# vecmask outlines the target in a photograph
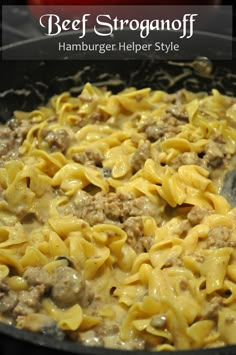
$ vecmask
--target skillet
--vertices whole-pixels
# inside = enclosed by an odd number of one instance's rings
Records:
[[[38,105],[46,102],[50,96],[68,90],[75,95],[79,93],[83,85],[89,81],[100,86],[106,86],[113,91],[117,92],[128,86],[135,86],[139,88],[148,86],[154,89],[159,89],[173,92],[181,88],[197,91],[205,91],[209,92],[214,88],[227,95],[236,96],[236,68],[234,60],[229,61],[217,60],[212,62],[204,58],[183,62],[170,60],[171,61],[156,60],[149,58],[145,60],[112,60],[108,61],[98,60],[69,60],[74,58],[57,58],[62,60],[53,61],[49,60],[43,60],[45,53],[52,53],[54,39],[44,41],[43,52],[38,50],[42,47],[42,38],[11,45],[2,49],[2,53],[9,56],[14,60],[1,61],[0,100],[0,122],[7,122],[12,116],[13,110],[31,110]],[[145,351],[126,351],[98,348],[92,348],[62,340],[57,339],[52,336],[31,333],[27,331],[14,328],[0,323],[0,355],[13,354],[18,355],[29,352],[36,355],[61,355],[65,354],[92,355],[131,355],[135,354],[147,355],[152,353]],[[188,351],[175,351],[175,355],[236,355],[236,345],[221,348],[207,349],[200,349]],[[20,52],[26,55],[32,51],[37,51],[39,60],[15,60]],[[201,33],[198,40],[213,41],[215,37],[205,33]],[[222,37],[222,48],[230,44],[229,39]],[[167,351],[158,354],[169,355],[174,353]],[[235,49],[235,43],[233,43],[233,56]]]

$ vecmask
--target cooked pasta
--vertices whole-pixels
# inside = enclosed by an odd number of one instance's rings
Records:
[[[210,94],[181,90],[174,94],[144,89],[129,88],[116,95],[87,83],[78,98],[65,93],[52,97],[47,105],[30,112],[16,111],[12,120],[0,127],[0,320],[13,326],[81,343],[85,345],[124,349],[171,350],[216,347],[236,343],[236,201],[224,197],[223,186],[225,174],[236,169],[236,99],[222,95],[216,89]]]

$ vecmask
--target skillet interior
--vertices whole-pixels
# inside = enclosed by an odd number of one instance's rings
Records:
[[[193,61],[179,62],[170,61],[166,62],[145,60],[141,61],[136,60],[110,61],[86,61],[82,60],[76,61],[1,61],[1,68],[0,93],[0,121],[5,122],[10,119],[14,110],[31,110],[38,105],[46,103],[51,96],[67,90],[75,95],[79,93],[82,87],[87,81],[102,86],[107,86],[111,91],[118,92],[128,86],[134,86],[140,88],[147,87],[164,90],[170,92],[174,92],[179,89],[184,88],[197,92],[202,91],[210,92],[214,88],[227,95],[234,96],[236,91],[236,70],[234,61],[217,61],[212,63],[200,60]],[[211,73],[207,74],[205,68],[209,69],[212,65]],[[22,51],[26,45],[22,44]]]
[[[145,61],[17,61],[9,61],[1,62],[0,103],[0,119],[2,123],[10,119],[14,109],[31,110],[36,106],[46,102],[51,95],[67,90],[76,95],[84,84],[89,81],[101,86],[105,85],[116,93],[127,86],[135,86],[139,88],[149,86],[154,89],[160,89],[172,92],[183,87],[190,90],[210,92],[213,87],[228,95],[236,95],[236,69],[233,61],[219,61],[213,63],[212,72],[208,75],[194,62],[177,63],[160,61],[152,61]],[[10,353],[19,354],[29,351],[37,355],[57,355],[66,353],[76,353],[82,355],[88,354],[127,355],[134,352],[84,347],[80,345],[56,340],[37,334],[33,334],[23,330],[19,330],[0,323],[0,332],[1,354],[5,355]],[[186,351],[176,351],[176,355],[184,354],[201,355],[232,355],[236,353],[236,346],[228,346],[224,348]],[[147,355],[146,351],[137,351],[136,354]],[[164,355],[173,354],[173,352],[165,352]],[[25,50],[24,43],[21,50]]]

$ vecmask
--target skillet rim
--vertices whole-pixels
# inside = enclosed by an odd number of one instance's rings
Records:
[[[162,355],[232,355],[236,355],[236,345],[229,345],[221,347],[192,349],[187,350],[165,351],[155,352],[147,350],[122,350],[87,346],[67,340],[58,340],[53,337],[38,333],[34,333],[27,330],[17,328],[13,326],[6,324],[0,322],[0,334],[16,339],[17,341],[26,342],[41,347],[42,351],[47,348],[54,350],[58,350],[72,354],[105,355],[103,354],[114,355],[131,355],[135,354],[142,355],[148,355],[154,353]],[[8,50],[39,41],[48,41],[51,39],[47,37],[36,37],[36,38],[24,40],[8,45],[1,47],[0,52]],[[236,38],[232,38],[229,36],[215,34],[202,31],[197,31],[201,35],[206,35],[211,38],[221,37],[222,39],[231,40],[234,45],[236,42]],[[66,35],[70,35],[69,31]],[[38,60],[32,60],[36,62]]]

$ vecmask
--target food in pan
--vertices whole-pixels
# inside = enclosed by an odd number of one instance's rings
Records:
[[[65,93],[52,97],[48,104],[29,113],[16,111],[13,119],[0,127],[0,311],[2,322],[24,329],[78,342],[85,345],[124,349],[170,350],[214,347],[236,343],[236,215],[234,189],[228,197],[223,187],[224,177],[234,173],[236,142],[236,99],[222,95],[216,89],[210,94],[181,90],[173,94],[145,89],[129,88],[118,94],[113,94],[105,88],[98,88],[88,83],[77,98]]]

